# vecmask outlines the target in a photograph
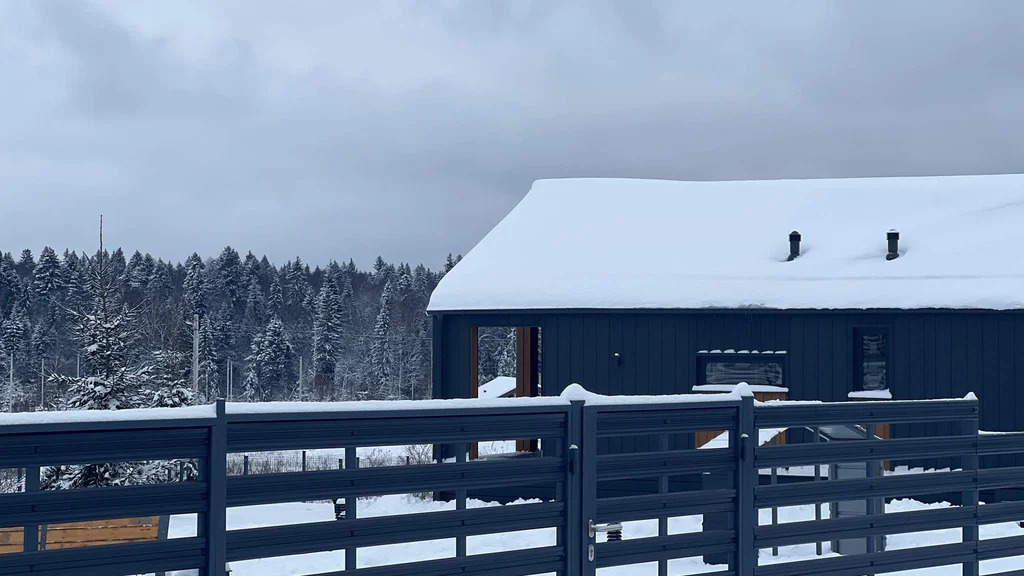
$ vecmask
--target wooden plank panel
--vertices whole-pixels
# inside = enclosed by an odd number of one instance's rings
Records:
[[[614,390],[611,385],[611,374],[615,370],[614,359],[611,351],[610,316],[602,313],[594,318],[595,344],[595,369],[594,382],[598,389],[610,392]]]
[[[946,398],[953,398],[953,382],[952,317],[946,313],[936,318],[935,332],[936,376],[936,392],[939,397]]]
[[[803,320],[799,317],[793,317],[790,322],[790,346],[788,350],[788,360],[789,374],[787,378],[787,386],[790,390],[790,398],[796,400],[807,400],[811,398],[808,389],[806,373],[807,358],[803,350],[804,337],[803,330]]]
[[[152,541],[158,539],[161,517],[150,517],[123,519],[100,520],[50,525],[46,527],[46,536],[45,549],[50,550],[146,541]],[[19,527],[0,529],[0,554],[9,553],[18,553],[23,550],[24,536],[24,529]]]
[[[648,389],[648,394],[666,394],[666,385],[662,380],[662,364],[664,359],[669,358],[665,355],[662,326],[665,315],[650,315],[648,321],[648,360],[649,364]]]
[[[567,314],[559,314],[557,320],[557,348],[558,358],[557,387],[561,390],[573,383],[572,379],[571,358],[571,323]]]
[[[583,343],[582,352],[582,384],[589,390],[605,394],[610,392],[601,386],[597,378],[597,359],[596,348],[597,344],[596,333],[597,328],[595,316],[591,314],[582,315],[582,339]]]
[[[813,317],[801,317],[801,323],[803,330],[803,344],[800,354],[804,358],[803,365],[803,387],[805,399],[816,400],[822,400],[818,384],[818,355],[817,342],[819,337],[818,330],[818,324]]]
[[[623,316],[616,314],[609,317],[609,332],[608,336],[610,344],[609,362],[611,367],[610,371],[609,386],[610,390],[622,391],[624,384],[623,378],[624,366],[626,359],[623,348]]]
[[[963,313],[949,316],[950,326],[950,343],[949,347],[950,365],[950,397],[963,397],[973,389],[968,379],[967,358],[968,341],[967,328],[967,318]]]
[[[841,397],[836,398],[833,392],[831,384],[831,370],[830,363],[832,356],[832,340],[831,342],[833,319],[829,316],[820,316],[817,323],[818,334],[816,339],[816,360],[817,364],[816,373],[816,382],[817,392],[816,399],[827,401],[840,401],[845,399]]]
[[[662,338],[663,354],[661,380],[662,384],[661,389],[665,394],[675,394],[684,392],[675,371],[676,366],[675,362],[675,358],[683,353],[676,346],[676,334],[675,327],[678,322],[676,316],[664,316],[662,324]]]
[[[583,364],[584,360],[583,355],[584,344],[583,341],[584,333],[583,318],[578,314],[569,314],[570,330],[570,379],[570,383],[579,383],[586,387],[586,383],[584,381]]]
[[[1014,385],[1006,393],[1005,400],[1010,406],[1018,407],[1017,401],[1024,401],[1024,352],[1024,316],[1014,315]],[[1024,430],[1024,411],[1018,409],[1013,411],[1014,418],[1010,425],[1012,430]],[[1024,454],[1019,454],[1014,457],[1012,465],[1017,466],[1024,466]]]
[[[922,319],[922,333],[923,363],[923,379],[922,384],[924,391],[924,397],[928,399],[935,399],[939,398],[936,379],[936,364],[937,358],[936,349],[935,316],[930,314]],[[925,433],[930,437],[938,435],[938,423],[929,423],[924,426]]]
[[[851,352],[852,338],[849,315],[837,315],[833,323],[831,336],[832,348],[830,382],[831,397],[842,402],[847,399],[850,388]]]
[[[1015,414],[1017,408],[1013,402],[1013,395],[1015,379],[1014,353],[1016,348],[1015,344],[1014,323],[1012,318],[1004,314],[998,318],[998,353],[999,357],[998,374],[999,417],[998,418],[999,430],[1004,431],[1014,430]]]
[[[994,315],[985,315],[982,319],[982,386],[982,390],[980,398],[981,422],[981,428],[987,430],[998,429],[999,425],[1000,411],[999,350],[999,327],[998,318]]]

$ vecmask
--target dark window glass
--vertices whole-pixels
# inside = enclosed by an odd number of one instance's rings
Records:
[[[704,371],[704,384],[713,385],[735,385],[741,382],[745,382],[751,385],[758,385],[783,386],[783,370],[781,364],[777,362],[752,362],[716,361],[708,358],[705,362]]]
[[[863,391],[888,390],[888,371],[889,339],[887,330],[858,330],[856,336],[855,349],[860,376],[856,383]]]

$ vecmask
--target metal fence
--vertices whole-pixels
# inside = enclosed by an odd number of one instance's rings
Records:
[[[860,575],[960,564],[965,575],[978,575],[979,561],[1018,555],[1024,548],[1024,536],[979,541],[978,526],[1024,519],[1024,502],[978,504],[984,490],[1024,485],[1024,467],[980,468],[986,456],[1024,452],[1024,434],[979,435],[977,400],[756,405],[752,397],[714,397],[519,399],[484,402],[436,402],[338,406],[311,411],[217,404],[207,417],[0,425],[0,468],[27,468],[25,492],[0,495],[0,527],[24,527],[24,553],[0,554],[0,575],[103,576],[198,569],[200,574],[221,576],[227,561],[345,550],[344,574],[363,576],[440,575],[521,576],[550,573],[593,576],[598,568],[657,562],[657,573],[667,575],[671,559],[702,556],[713,566],[708,574],[749,576]],[[432,464],[227,476],[227,454],[286,450],[345,449],[345,462],[357,463],[356,448],[431,443],[453,457]],[[195,537],[41,551],[39,525],[114,518],[199,514]],[[198,463],[198,478],[148,485],[39,491],[39,469],[53,465],[189,459]],[[959,495],[962,506],[889,514],[867,514],[774,524],[758,522],[759,509],[850,501],[880,502],[889,497],[953,493]],[[341,520],[228,530],[225,515],[229,507],[327,499],[343,502]],[[455,540],[454,557],[374,567],[356,567],[360,548],[439,539]],[[360,518],[359,497],[429,492],[456,500],[454,510]],[[783,484],[761,484],[761,469],[864,462],[864,477]],[[783,563],[758,563],[759,551],[792,544],[863,540],[864,553],[826,556]],[[537,548],[467,555],[467,537],[554,528],[552,545]],[[542,451],[533,457],[467,460],[472,442],[540,439]],[[884,550],[883,536],[961,527],[963,542],[899,550]],[[512,495],[523,487],[546,488],[547,497],[512,506],[466,507],[472,492],[503,490]],[[955,423],[956,435],[875,439],[873,426],[936,423]],[[900,475],[884,475],[882,463],[941,457],[960,461],[959,469]],[[823,427],[856,426],[865,436],[849,442],[818,442]],[[657,535],[619,539],[618,524],[641,520],[656,521]],[[699,515],[704,519],[701,532],[672,533],[669,519]],[[786,444],[761,446],[759,430],[791,430]],[[709,431],[728,433],[719,444],[694,449],[694,434]],[[800,430],[815,441],[800,441]]]

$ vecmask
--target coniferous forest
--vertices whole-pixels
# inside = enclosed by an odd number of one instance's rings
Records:
[[[352,261],[311,268],[299,258],[280,264],[227,247],[214,258],[193,254],[183,262],[169,262],[144,254],[102,249],[91,255],[65,250],[62,255],[47,246],[36,257],[30,250],[0,255],[0,368],[0,410],[9,411],[122,408],[187,405],[227,396],[236,401],[403,399],[431,397],[431,322],[424,309],[437,282],[459,260],[450,256],[441,271],[377,260],[372,270],[360,270]],[[510,340],[496,333],[481,341],[481,366],[493,371],[507,369]],[[198,391],[193,387],[193,317],[199,315]]]

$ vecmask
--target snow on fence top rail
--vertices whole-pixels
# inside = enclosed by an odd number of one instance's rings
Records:
[[[653,396],[606,396],[590,392],[577,384],[570,385],[560,396],[527,398],[453,399],[382,401],[359,401],[320,403],[296,402],[231,403],[225,404],[226,414],[233,415],[306,413],[444,410],[567,406],[572,401],[583,401],[591,405],[632,405],[678,403],[699,403],[733,401],[752,394],[749,386],[744,383],[733,388],[731,392],[711,395],[688,394]],[[212,405],[176,408],[127,409],[114,411],[104,410],[86,410],[0,414],[0,426],[81,423],[137,422],[195,419],[216,419],[216,406]]]
[[[0,426],[15,425],[55,424],[76,423],[89,423],[94,422],[101,423],[116,422],[170,420],[211,419],[216,418],[216,410],[214,405],[190,407],[111,410],[85,410],[17,413],[0,414]]]

